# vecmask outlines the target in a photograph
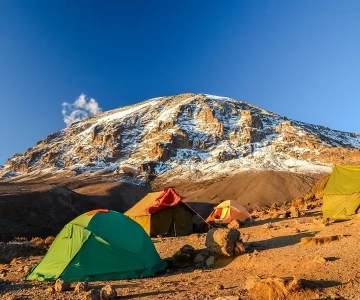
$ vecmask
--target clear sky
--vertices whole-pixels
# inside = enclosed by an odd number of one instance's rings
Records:
[[[147,0],[97,1],[83,0],[28,1],[0,0],[0,165],[15,153],[24,151],[49,134],[65,127],[61,111],[63,102],[72,103],[83,93],[96,100],[104,111],[141,101],[149,98],[188,92],[215,94],[246,101],[287,117],[346,131],[360,132],[360,1],[304,0],[272,0],[268,1],[252,0],[247,1],[237,0],[188,0],[174,1]]]

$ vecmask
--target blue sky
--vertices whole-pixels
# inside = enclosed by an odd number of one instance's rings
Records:
[[[303,0],[281,1],[240,0],[214,1],[205,0],[155,1],[69,1],[23,1],[1,0],[0,8],[0,164],[17,152],[22,152],[49,134],[66,127],[61,113],[63,101],[72,103],[83,93],[97,100],[104,111],[154,97],[189,92],[223,95],[246,101],[291,118],[346,131],[359,132],[360,84],[360,1]]]

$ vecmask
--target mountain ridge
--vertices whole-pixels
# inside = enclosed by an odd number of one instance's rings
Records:
[[[47,174],[74,176],[81,174],[97,174],[101,173],[128,174],[141,180],[149,176],[157,176],[167,174],[184,178],[199,173],[198,180],[210,178],[219,174],[258,170],[286,171],[304,173],[329,173],[333,164],[352,164],[360,162],[360,134],[344,132],[326,127],[289,119],[251,104],[230,98],[204,94],[188,94],[153,98],[139,103],[105,112],[84,120],[76,122],[63,130],[51,134],[23,153],[10,158],[0,170],[0,177],[4,180],[24,180]]]

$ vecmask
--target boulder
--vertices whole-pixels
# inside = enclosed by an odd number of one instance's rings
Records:
[[[235,219],[227,225],[227,228],[232,229],[239,229],[241,226],[241,224],[239,220]]]
[[[87,292],[86,293],[83,297],[82,300],[100,300],[100,291],[92,289]]]
[[[104,300],[109,300],[116,299],[117,297],[117,293],[115,289],[110,285],[107,285],[101,289],[101,298]]]
[[[88,282],[79,282],[75,287],[75,288],[74,292],[76,293],[80,293],[84,291],[88,291],[89,289],[89,287]]]
[[[56,280],[54,287],[56,292],[59,292],[66,291],[70,290],[71,286],[70,282],[64,280],[59,278],[59,279]]]
[[[208,231],[205,244],[209,251],[215,253],[228,256],[232,256],[235,255],[235,251],[234,251],[236,243],[239,241],[240,236],[240,232],[235,229],[212,229]]]

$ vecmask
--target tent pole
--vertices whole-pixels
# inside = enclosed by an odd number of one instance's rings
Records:
[[[210,229],[214,228],[210,225],[210,224],[206,222],[207,221],[193,209],[185,202],[183,200],[182,203],[183,203],[191,210],[198,216],[207,224]]]

